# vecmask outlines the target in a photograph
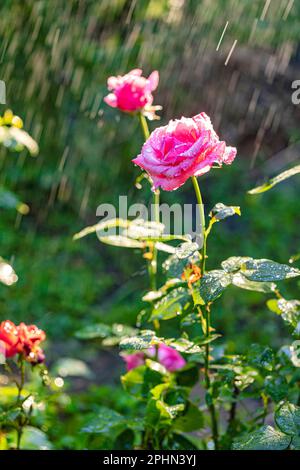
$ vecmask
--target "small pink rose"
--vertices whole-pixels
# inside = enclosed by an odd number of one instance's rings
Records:
[[[158,345],[157,358],[160,364],[161,363],[168,371],[172,372],[182,368],[186,363],[185,359],[176,350],[171,347],[162,343]],[[147,352],[153,358],[156,354],[156,347],[152,346]]]
[[[144,364],[145,360],[145,354],[141,352],[136,352],[138,353],[130,354],[122,354],[122,358],[123,358],[126,364],[128,372],[129,371],[137,367]]]
[[[167,191],[174,190],[183,185],[187,179],[193,176],[199,176],[209,171],[213,165],[231,164],[236,156],[236,148],[227,146],[224,141],[220,141],[218,136],[214,130],[209,117],[205,113],[201,113],[191,118],[187,118],[183,117],[178,120],[172,120],[165,126],[156,128],[145,143],[142,148],[141,154],[136,157],[133,162],[148,172],[153,181],[154,190],[159,187]]]
[[[111,77],[107,81],[108,88],[111,92],[104,99],[105,102],[112,107],[116,107],[125,112],[132,112],[141,110],[145,108],[150,108],[153,101],[152,91],[153,91],[157,88],[159,80],[159,75],[158,71],[153,71],[148,78],[142,77],[142,69],[135,69],[123,76]]]

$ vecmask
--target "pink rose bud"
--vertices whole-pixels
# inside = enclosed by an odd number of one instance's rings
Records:
[[[157,88],[159,80],[159,75],[158,71],[153,71],[148,78],[142,77],[142,69],[134,69],[124,76],[110,77],[107,82],[108,88],[111,92],[103,99],[107,104],[126,112],[130,112],[139,111],[146,107],[150,107],[153,101],[152,91],[153,91]]]
[[[160,187],[167,191],[174,190],[183,185],[187,179],[193,176],[199,176],[209,171],[213,165],[231,164],[236,156],[236,148],[227,146],[224,141],[220,141],[218,136],[214,130],[209,117],[205,113],[201,113],[191,118],[187,118],[183,117],[178,120],[172,120],[165,126],[156,128],[145,143],[142,148],[141,154],[132,161],[148,172],[153,181],[153,189]]]
[[[123,358],[126,364],[128,372],[129,371],[137,367],[144,364],[145,360],[145,354],[141,352],[136,352],[138,353],[130,354],[122,354],[122,358]]]

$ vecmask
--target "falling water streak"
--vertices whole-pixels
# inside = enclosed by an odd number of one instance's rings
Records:
[[[223,38],[229,23],[229,21],[227,21],[224,28],[219,41],[217,46],[216,51],[218,51],[222,42]]]
[[[266,0],[262,13],[260,19],[262,21],[264,20],[270,5],[271,1],[272,0]]]
[[[228,63],[234,50],[237,43],[237,40],[235,40],[231,48],[227,57],[224,65],[227,66]]]
[[[293,6],[294,2],[294,0],[289,0],[287,5],[286,8],[286,9],[283,15],[283,20],[285,21],[287,19],[290,12]]]

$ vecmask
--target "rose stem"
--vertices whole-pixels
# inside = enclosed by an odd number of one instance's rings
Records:
[[[157,250],[154,245],[152,253],[152,259],[150,263],[151,271],[151,289],[156,291],[157,287],[156,277],[157,275]],[[159,213],[160,193],[158,189],[155,189],[153,198],[154,204],[154,210],[155,208],[154,214],[155,222],[159,223],[160,221]],[[141,113],[139,113],[139,117],[144,136],[145,140],[149,139],[150,134],[148,125],[145,116]]]
[[[20,354],[20,363],[19,361],[20,367],[20,381],[17,385],[18,391],[17,402],[20,407],[22,407],[22,399],[21,401],[22,391],[24,386],[25,378],[24,361],[22,356]],[[22,415],[21,413],[18,425],[17,436],[17,450],[20,450],[21,440],[23,432],[23,422]]]
[[[201,250],[201,270],[202,276],[205,272],[206,250],[206,241],[205,218],[204,207],[201,193],[197,178],[194,176],[192,176],[192,180],[196,196],[200,218],[201,226],[201,232],[203,243]],[[218,448],[218,430],[216,414],[215,408],[214,404],[212,400],[208,407],[210,412],[212,425],[212,432],[216,451]],[[211,382],[210,378],[209,363],[209,356],[210,348],[208,342],[205,346],[205,362],[204,366],[205,382],[205,387],[207,391],[210,389]],[[206,325],[205,330],[206,337],[209,338],[210,334],[210,310],[208,306],[206,306],[205,315],[205,321]]]

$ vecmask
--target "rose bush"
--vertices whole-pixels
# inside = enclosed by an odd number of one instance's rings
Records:
[[[207,240],[217,223],[235,215],[241,215],[240,206],[217,203],[206,215],[197,177],[207,173],[212,167],[232,164],[238,151],[219,139],[208,116],[204,112],[193,117],[174,120],[150,133],[143,112],[139,112],[145,142],[140,153],[132,162],[146,172],[154,194],[155,219],[150,221],[112,219],[87,228],[75,235],[76,239],[107,228],[126,227],[119,235],[99,237],[100,242],[139,250],[148,267],[150,288],[142,297],[146,305],[137,316],[136,328],[129,329],[123,325],[114,325],[110,328],[100,324],[78,331],[80,340],[98,340],[105,346],[118,344],[128,371],[120,378],[125,391],[132,395],[140,406],[134,409],[133,422],[128,422],[128,416],[116,415],[109,409],[102,409],[102,416],[109,415],[118,427],[117,437],[112,431],[109,437],[117,448],[172,449],[299,449],[299,443],[295,437],[300,430],[299,423],[293,429],[293,437],[289,432],[288,420],[294,421],[299,414],[299,378],[296,373],[299,362],[293,342],[276,351],[267,346],[253,344],[245,353],[234,352],[212,325],[214,307],[225,290],[232,288],[255,292],[276,297],[268,300],[268,307],[282,317],[295,337],[299,336],[300,302],[283,298],[277,283],[300,275],[299,269],[267,259],[254,259],[249,256],[232,256],[211,270],[207,270]],[[187,236],[164,233],[159,220],[159,187],[169,192],[183,185],[190,177],[193,183],[201,222],[201,247]],[[95,439],[106,420],[98,415],[96,421],[86,423],[82,430]],[[239,405],[253,399],[258,411],[247,417]],[[135,92],[132,76],[124,89],[125,102],[131,103]],[[264,425],[269,413],[275,411],[276,427]],[[143,101],[133,101],[125,110],[141,109]],[[124,83],[120,78],[109,83],[114,90]],[[201,430],[201,435],[191,440],[189,433]],[[117,108],[117,96],[111,96],[111,104]]]

